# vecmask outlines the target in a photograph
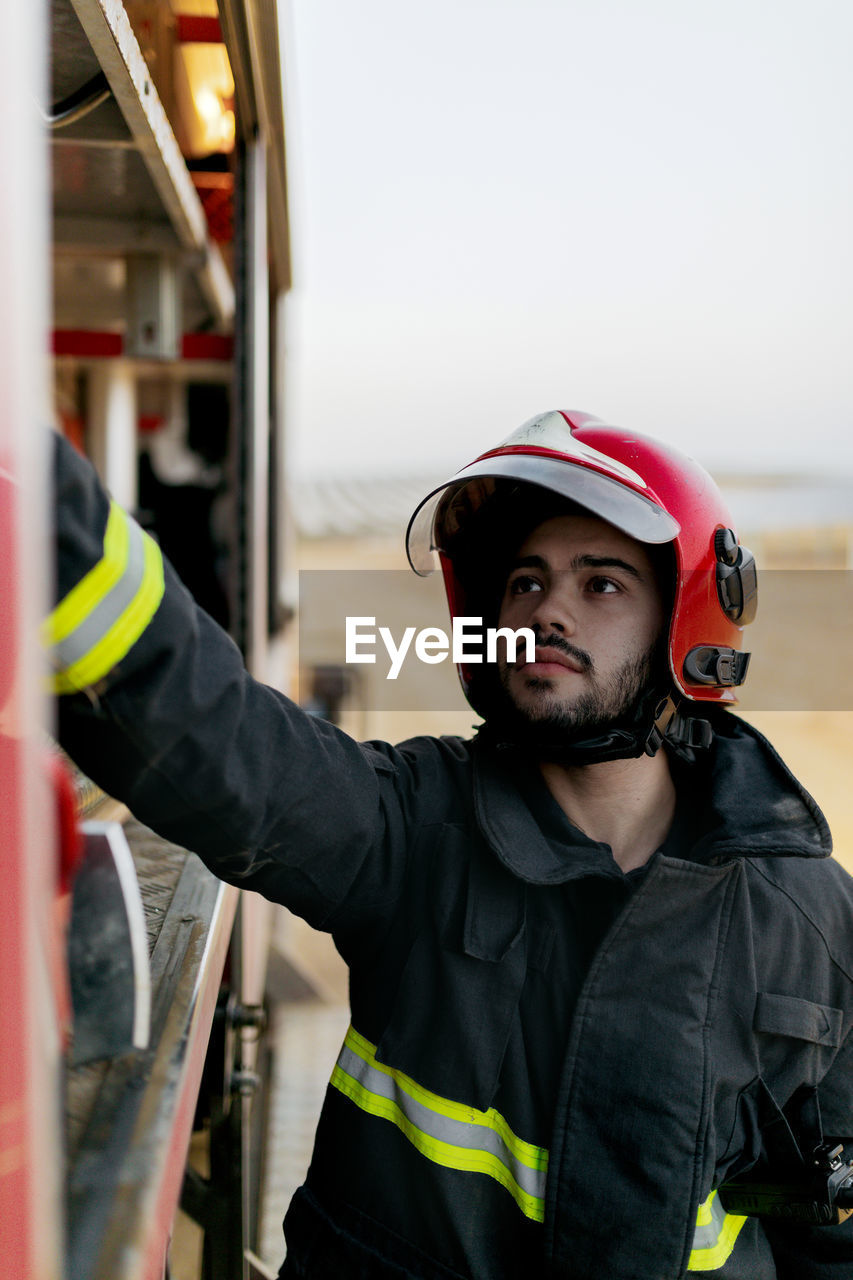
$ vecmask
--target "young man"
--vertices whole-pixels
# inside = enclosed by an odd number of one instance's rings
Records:
[[[798,1203],[826,1196],[813,1154],[825,1140],[853,1134],[853,895],[820,813],[765,740],[725,710],[747,670],[740,632],[755,611],[755,570],[708,475],[689,460],[653,442],[577,414],[553,413],[534,419],[427,498],[409,526],[410,559],[420,573],[438,550],[453,614],[535,632],[535,655],[461,668],[464,690],[485,723],[473,742],[453,738],[359,745],[248,677],[232,644],[195,606],[154,552],[107,502],[84,463],[65,453],[60,462],[60,629],[56,653],[62,742],[89,774],[167,837],[197,851],[222,877],[262,892],[331,931],[351,970],[352,1024],[330,1082],[309,1176],[286,1216],[286,1278],[486,1280],[541,1274],[592,1280],[671,1280],[701,1272],[727,1280],[841,1280],[853,1274],[853,1222],[823,1228],[728,1212],[717,1189],[743,1174],[797,1188]]]

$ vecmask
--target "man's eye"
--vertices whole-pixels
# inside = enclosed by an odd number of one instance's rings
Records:
[[[588,589],[595,594],[607,594],[620,592],[621,586],[614,580],[610,578],[601,576],[596,576],[588,581]]]
[[[509,593],[513,595],[519,595],[542,590],[541,583],[535,578],[529,575],[520,575],[510,580],[509,587]]]

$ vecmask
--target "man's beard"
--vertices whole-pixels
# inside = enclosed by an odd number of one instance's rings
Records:
[[[664,683],[662,643],[658,640],[644,652],[627,659],[603,686],[597,682],[591,657],[558,635],[542,638],[536,633],[537,646],[555,648],[571,657],[586,674],[590,686],[569,704],[563,702],[554,682],[546,678],[531,677],[526,682],[527,690],[542,692],[520,706],[509,689],[510,665],[500,667],[500,688],[493,714],[488,717],[489,725],[509,741],[541,747],[558,747],[597,737],[613,729],[634,727],[650,705],[658,701],[661,687]]]

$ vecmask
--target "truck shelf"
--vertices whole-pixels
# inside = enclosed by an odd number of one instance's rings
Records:
[[[52,131],[55,244],[64,251],[113,253],[172,253],[183,258],[195,287],[189,310],[200,321],[202,311],[216,328],[229,325],[235,310],[234,288],[218,245],[210,238],[203,207],[121,0],[52,0],[52,101],[63,101],[102,72],[111,93],[88,114]]]

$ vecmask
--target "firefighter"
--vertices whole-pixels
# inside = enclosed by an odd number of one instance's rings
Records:
[[[249,677],[232,642],[195,606],[151,541],[104,495],[89,467],[68,449],[59,449],[59,604],[49,620],[63,744],[86,772],[164,836],[198,852],[220,877],[284,903],[333,936],[351,971],[352,1023],[327,1089],[311,1167],[286,1216],[284,1278],[492,1280],[538,1274],[582,1280],[672,1280],[701,1273],[724,1280],[848,1280],[853,1272],[853,1223],[811,1225],[840,1216],[848,1168],[830,1143],[853,1132],[853,885],[834,860],[826,820],[765,739],[729,711],[749,664],[741,640],[756,607],[756,571],[711,478],[677,451],[578,413],[551,412],[533,419],[429,496],[409,524],[409,559],[422,574],[439,555],[452,614],[534,633],[535,651],[461,666],[464,691],[485,722],[475,737],[359,744]]]

